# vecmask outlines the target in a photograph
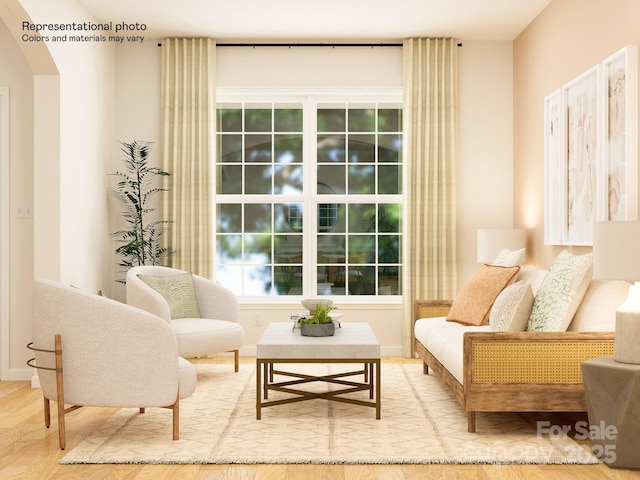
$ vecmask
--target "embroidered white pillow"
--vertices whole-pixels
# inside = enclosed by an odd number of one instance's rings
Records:
[[[499,294],[494,303],[490,313],[489,323],[492,331],[503,332],[520,332],[525,331],[534,300],[533,292],[530,284],[523,281],[519,281],[507,287]]]
[[[139,274],[138,277],[165,298],[169,306],[171,319],[188,318],[200,318],[201,314],[199,308],[191,273],[182,273],[184,274],[155,276]]]
[[[527,331],[566,331],[578,307],[584,296],[592,276],[592,266],[593,254],[579,255],[572,255],[564,249],[552,263],[535,296],[533,307],[528,322]]]
[[[525,248],[523,248],[513,251],[505,248],[500,251],[492,263],[492,265],[497,266],[502,266],[506,267],[519,266],[523,265],[524,261],[525,253]]]

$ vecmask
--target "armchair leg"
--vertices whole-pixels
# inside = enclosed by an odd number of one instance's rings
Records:
[[[62,366],[62,356],[61,335],[56,334],[54,338],[55,344],[55,361],[56,383],[57,396],[58,426],[59,441],[60,449],[63,450],[66,448],[66,437],[65,418],[64,395],[63,369]]]
[[[45,427],[49,429],[51,421],[50,412],[50,400],[47,398],[43,396],[44,402],[44,419]]]
[[[179,399],[176,399],[176,400],[175,404],[171,407],[173,412],[173,440],[179,440]]]
[[[235,372],[238,372],[239,370],[239,350],[237,349],[235,350],[234,351],[234,368]]]

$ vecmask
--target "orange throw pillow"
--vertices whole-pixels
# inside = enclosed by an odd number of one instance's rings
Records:
[[[475,272],[467,282],[454,300],[449,313],[446,317],[447,321],[457,322],[466,325],[478,326],[488,322],[489,316],[493,303],[502,290],[513,283],[520,268],[519,266],[507,267],[484,265]]]

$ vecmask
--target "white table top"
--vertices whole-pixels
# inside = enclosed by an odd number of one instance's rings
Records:
[[[334,336],[326,337],[310,337],[302,336],[299,329],[293,330],[293,322],[273,322],[269,324],[257,345],[257,359],[375,359],[380,357],[380,345],[375,335],[367,323],[359,322],[340,322],[341,328],[336,327]]]

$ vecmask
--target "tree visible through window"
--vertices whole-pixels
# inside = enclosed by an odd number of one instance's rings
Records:
[[[326,101],[325,97],[308,97],[299,101],[241,102],[219,100],[217,105],[216,280],[244,296],[305,296],[385,297],[401,295],[402,193],[402,112],[399,101]]]

